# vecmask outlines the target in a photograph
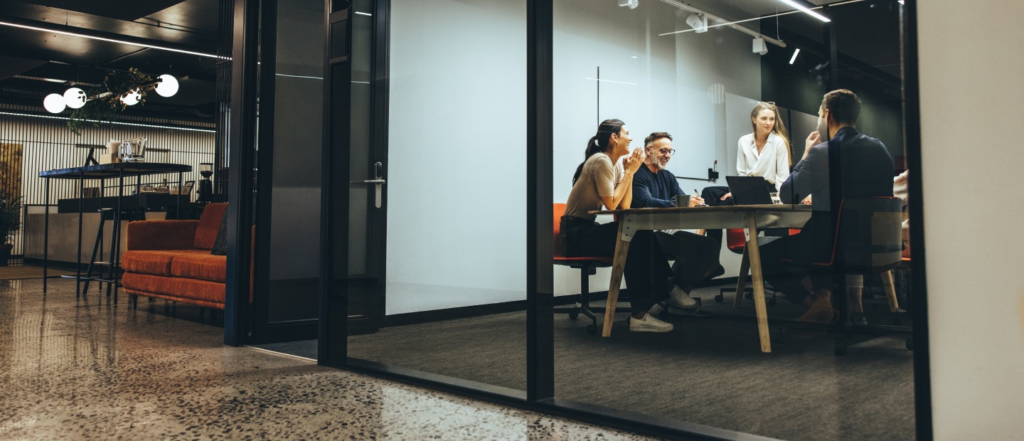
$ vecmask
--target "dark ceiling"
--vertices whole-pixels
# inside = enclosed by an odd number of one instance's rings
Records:
[[[42,79],[99,84],[108,70],[126,70],[133,67],[154,76],[169,73],[179,78],[181,85],[179,93],[171,98],[162,98],[155,94],[147,95],[147,106],[192,108],[211,115],[216,95],[216,58],[86,38],[58,33],[54,30],[215,55],[217,51],[219,0],[36,0],[22,1],[0,1],[0,22],[47,29],[51,31],[34,30],[0,24],[0,89],[45,93],[62,93],[69,85]]]

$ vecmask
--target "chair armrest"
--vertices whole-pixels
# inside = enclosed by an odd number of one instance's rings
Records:
[[[192,249],[199,221],[195,220],[156,220],[152,221],[145,221],[129,222],[126,237],[127,243],[127,250],[171,250]]]

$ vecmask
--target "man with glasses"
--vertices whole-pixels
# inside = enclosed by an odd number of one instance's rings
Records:
[[[722,274],[724,270],[719,262],[719,247],[717,242],[710,238],[684,231],[657,231],[656,235],[664,251],[674,259],[673,270],[676,285],[686,292],[686,296],[671,296],[664,304],[670,314],[683,315],[690,315],[699,309],[697,302],[688,296],[689,292],[702,280]],[[675,196],[686,194],[681,188],[675,175],[666,168],[676,151],[672,146],[672,136],[665,132],[654,132],[645,139],[646,158],[644,163],[634,175],[632,193],[632,207],[639,208],[673,207]],[[690,195],[690,206],[703,204],[704,200],[700,196]]]

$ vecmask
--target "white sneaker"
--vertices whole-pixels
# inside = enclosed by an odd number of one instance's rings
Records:
[[[677,286],[674,285],[669,297],[666,302],[670,311],[673,308],[691,311],[699,309],[699,306],[696,300],[692,299],[687,293]]]
[[[641,320],[631,316],[629,319],[629,330],[632,332],[644,332],[663,333],[672,331],[675,327],[671,324],[658,319],[648,313]]]

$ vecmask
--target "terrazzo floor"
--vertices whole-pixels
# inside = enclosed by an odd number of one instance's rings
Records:
[[[323,367],[306,360],[267,353],[255,349],[223,346],[223,328],[163,314],[165,302],[140,301],[138,310],[130,309],[125,301],[116,306],[95,293],[76,301],[73,280],[51,280],[48,295],[42,295],[42,280],[0,280],[0,439],[245,439],[542,440],[635,440],[643,437]]]

